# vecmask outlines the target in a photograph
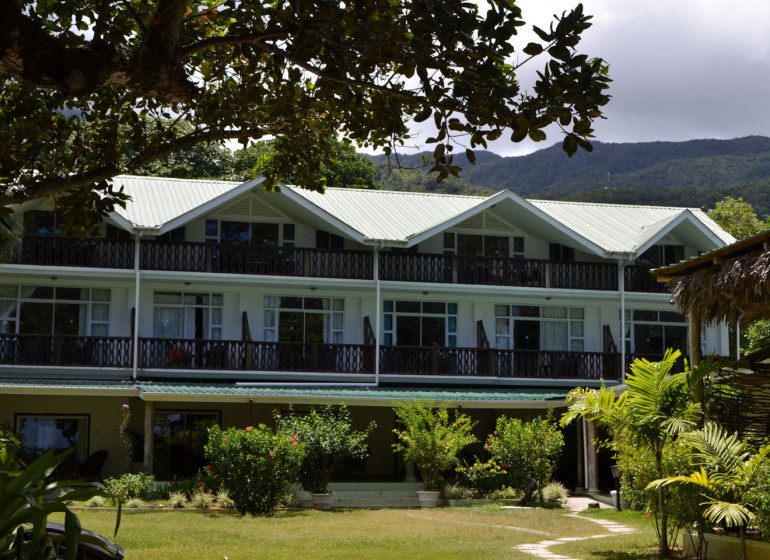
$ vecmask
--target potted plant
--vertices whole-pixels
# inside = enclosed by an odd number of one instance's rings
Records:
[[[466,446],[478,440],[472,433],[474,423],[467,415],[456,413],[450,417],[447,404],[427,403],[411,401],[398,404],[394,409],[396,416],[403,428],[393,430],[399,441],[393,445],[395,451],[403,452],[404,461],[414,463],[419,470],[423,480],[423,489],[418,495],[422,507],[436,507],[444,481],[443,473],[458,464],[458,453]]]
[[[377,426],[373,421],[366,430],[358,431],[353,429],[349,410],[343,405],[335,409],[328,405],[320,410],[312,409],[306,416],[291,412],[286,416],[278,418],[279,430],[304,445],[305,453],[299,472],[299,483],[304,490],[311,493],[315,509],[331,510],[332,494],[328,488],[329,479],[341,461],[348,459],[365,459],[368,454],[368,448],[365,442],[370,432]]]

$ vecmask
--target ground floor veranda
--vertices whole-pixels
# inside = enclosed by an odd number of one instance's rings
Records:
[[[216,423],[223,427],[273,425],[275,414],[293,410],[301,413],[313,406],[347,404],[356,429],[364,429],[372,420],[377,424],[369,439],[369,458],[364,461],[347,462],[340,467],[332,480],[352,482],[381,482],[413,480],[420,475],[393,452],[395,417],[392,408],[395,403],[411,399],[445,402],[471,416],[476,422],[475,434],[480,442],[463,452],[465,461],[483,453],[482,443],[494,429],[497,417],[504,415],[526,420],[554,408],[557,418],[565,410],[564,402],[568,389],[542,388],[453,388],[241,385],[222,383],[212,384],[173,382],[120,383],[110,382],[48,380],[37,382],[4,379],[0,384],[0,423],[12,427],[23,441],[28,458],[53,447],[60,450],[75,446],[76,453],[62,468],[63,476],[98,478],[118,475],[127,471],[153,473],[158,480],[193,477],[204,463],[202,445],[207,424]],[[607,490],[613,487],[608,457],[597,450],[593,443],[596,433],[593,424],[581,422],[564,428],[565,446],[554,478],[572,489]],[[128,445],[132,452],[132,460],[128,463],[118,428],[126,413],[130,413]]]

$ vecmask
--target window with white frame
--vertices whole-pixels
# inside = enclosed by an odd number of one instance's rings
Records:
[[[223,308],[223,297],[221,293],[204,293],[156,291],[154,295],[153,322],[153,337],[158,338],[188,339],[203,340],[220,340],[222,336]]]
[[[418,346],[431,346],[435,344],[442,346],[457,347],[457,303],[440,302],[385,300],[383,304],[384,319],[383,340],[385,345]]]
[[[74,453],[68,456],[60,468],[72,474],[76,472],[77,463],[85,462],[88,457],[89,415],[49,414],[17,414],[15,418],[16,432],[19,436],[22,443],[22,459],[28,464],[49,450],[59,453],[72,447],[76,448]]]
[[[246,244],[267,247],[288,246],[294,246],[295,236],[295,224],[283,224],[268,222],[257,222],[209,219],[205,224],[205,239],[207,243],[213,243]]]
[[[495,308],[495,346],[499,349],[513,349],[571,351],[583,351],[585,326],[584,309],[576,307],[538,306],[529,306],[498,304]]]
[[[106,336],[109,332],[111,289],[37,286],[0,285],[0,333],[43,334],[85,335]]]
[[[476,234],[463,234],[447,232],[444,235],[444,253],[471,256],[513,257],[524,258],[524,237],[513,236],[500,236]]]
[[[626,352],[647,357],[653,357],[662,356],[668,348],[676,349],[686,354],[688,350],[688,326],[686,317],[674,311],[640,310],[632,310],[626,309],[625,336]]]
[[[307,297],[290,296],[264,296],[264,341],[294,342],[342,343],[344,334],[344,300],[337,298]]]

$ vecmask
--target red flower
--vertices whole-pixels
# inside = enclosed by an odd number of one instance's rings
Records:
[[[269,454],[272,458],[274,456],[274,452],[272,450],[271,452],[270,450]]]
[[[223,442],[227,442],[228,441],[227,437],[223,437],[222,440]]]
[[[493,435],[497,436],[498,434],[499,433],[495,430],[493,433]]]
[[[209,472],[213,472],[214,471],[213,466],[209,465],[208,464],[207,469]]]
[[[248,432],[250,432],[252,428],[251,426],[248,426],[244,429]]]

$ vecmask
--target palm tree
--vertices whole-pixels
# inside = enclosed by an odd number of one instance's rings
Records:
[[[700,368],[688,369],[686,365],[684,373],[672,374],[671,371],[681,352],[668,349],[660,362],[650,362],[644,359],[638,359],[632,364],[626,378],[627,388],[617,399],[613,389],[602,386],[600,390],[580,388],[572,391],[567,398],[568,410],[561,419],[562,426],[582,417],[608,427],[612,435],[629,437],[636,444],[649,450],[654,458],[657,478],[665,477],[663,467],[663,452],[667,444],[681,433],[694,427],[700,412],[700,405],[692,401],[691,391],[697,380],[701,379],[705,372]],[[663,484],[658,487],[656,516],[660,519],[658,535],[660,556],[669,555],[667,493]]]
[[[23,230],[20,224],[11,218],[6,216],[0,216],[0,262],[7,262],[12,259],[16,250],[21,242]]]
[[[649,484],[648,488],[661,488],[672,483],[684,483],[696,485],[702,489],[702,494],[706,501],[700,505],[706,506],[704,514],[709,521],[729,527],[738,527],[741,540],[742,560],[746,560],[745,535],[745,528],[754,518],[751,504],[746,502],[744,496],[750,489],[758,471],[770,453],[770,444],[765,444],[754,454],[747,443],[739,439],[736,433],[728,434],[726,430],[717,424],[708,423],[702,429],[682,435],[695,450],[694,456],[695,462],[701,468],[688,475],[669,477],[656,480]]]

